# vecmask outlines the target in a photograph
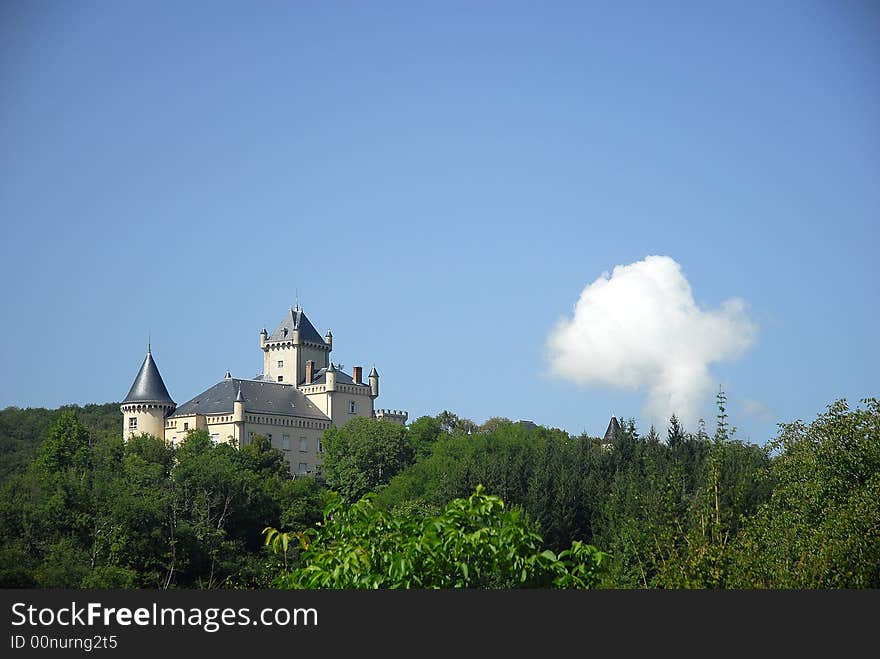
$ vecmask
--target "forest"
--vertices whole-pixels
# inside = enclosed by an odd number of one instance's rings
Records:
[[[406,426],[361,417],[325,432],[321,477],[292,477],[283,453],[262,436],[244,448],[213,442],[204,431],[192,431],[177,448],[147,434],[121,441],[119,404],[0,409],[0,588],[139,588],[143,589],[386,588],[827,589],[880,587],[880,401],[869,397],[852,408],[845,400],[834,401],[811,421],[786,422],[761,446],[739,441],[728,419],[723,390],[711,434],[702,421],[696,429],[685,429],[673,415],[667,428],[641,433],[631,418],[609,440],[493,417],[481,425],[447,411],[419,418]]]

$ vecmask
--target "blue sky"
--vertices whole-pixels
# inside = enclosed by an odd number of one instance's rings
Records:
[[[612,413],[646,423],[645,390],[579,385],[550,374],[546,339],[560,318],[569,317],[584,287],[615,268],[661,254],[676,260],[702,310],[741,297],[756,328],[754,342],[737,359],[710,364],[713,382],[726,388],[732,422],[743,439],[763,444],[781,421],[812,418],[835,399],[877,396],[880,201],[880,11],[872,2],[570,3],[12,2],[0,7],[0,196],[4,298],[0,336],[0,407],[119,401],[129,389],[151,333],[154,356],[173,398],[180,404],[222,378],[225,371],[248,378],[262,369],[258,331],[276,326],[296,295],[318,330],[333,328],[336,360],[349,367],[375,364],[381,376],[380,406],[407,409],[411,418],[447,409],[480,422],[492,416],[528,419],[576,433],[602,434]],[[701,412],[714,419],[711,395]]]

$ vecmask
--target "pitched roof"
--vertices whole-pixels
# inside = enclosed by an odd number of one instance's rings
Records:
[[[610,420],[603,439],[603,443],[608,443],[612,442],[614,437],[614,433],[620,430],[620,427],[616,417],[612,416]]]
[[[169,394],[148,347],[147,354],[133,383],[123,403],[140,402],[165,403],[174,403]]]
[[[314,373],[313,380],[310,382],[303,382],[302,386],[317,384],[322,384],[326,382],[326,374],[328,370],[327,368],[323,368]],[[333,370],[335,373],[336,382],[340,384],[355,384],[352,376],[334,367]],[[357,385],[366,387],[370,386],[362,382]]]
[[[292,331],[297,328],[300,330],[300,340],[326,345],[324,340],[309,320],[300,307],[292,307],[284,317],[279,325],[268,338],[269,341],[280,341],[292,338]]]
[[[329,421],[328,417],[313,403],[293,385],[273,382],[232,378],[225,379],[178,407],[172,416],[177,417],[198,414],[215,414],[232,413],[234,404],[239,392],[244,400],[244,408],[248,412],[284,415]]]

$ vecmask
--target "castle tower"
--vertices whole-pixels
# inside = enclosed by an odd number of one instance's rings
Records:
[[[336,391],[336,370],[331,360],[328,368],[326,369],[325,374],[326,390],[328,393],[332,393]]]
[[[233,404],[233,413],[234,433],[233,437],[236,441],[240,449],[244,444],[245,402],[241,389],[241,385],[239,384],[237,395]]]
[[[314,361],[318,369],[325,368],[330,364],[329,357],[332,347],[332,336],[328,331],[326,340],[320,336],[299,305],[292,307],[272,334],[268,335],[265,329],[260,333],[260,344],[264,355],[263,376],[265,380],[287,384],[300,385],[306,380],[306,365],[309,360]]]
[[[175,410],[176,406],[169,394],[151,354],[150,346],[128,394],[120,406],[123,417],[123,439],[127,440],[130,436],[145,433],[164,439],[165,418]]]
[[[379,376],[376,370],[375,366],[373,366],[369,374],[368,379],[371,392],[370,396],[374,399],[378,397],[379,393]]]

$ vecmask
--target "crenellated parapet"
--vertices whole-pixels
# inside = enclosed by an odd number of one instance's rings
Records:
[[[405,425],[408,417],[408,412],[402,410],[382,409],[376,409],[373,416],[378,420],[383,420],[392,422],[401,425]]]

